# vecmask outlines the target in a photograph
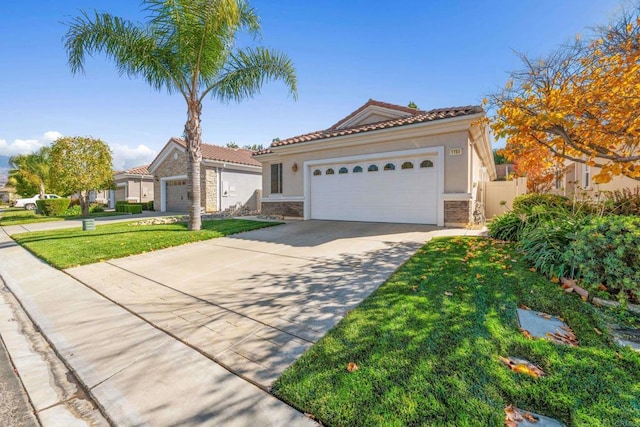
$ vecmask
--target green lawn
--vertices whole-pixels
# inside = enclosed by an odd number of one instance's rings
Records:
[[[35,211],[31,211],[19,208],[20,209],[11,209],[0,212],[0,226],[5,226],[25,224],[56,221],[80,219],[84,217],[80,216],[45,216],[36,214]],[[115,216],[128,215],[123,213],[111,212],[97,212],[95,213],[91,213],[89,217],[92,218],[110,216]]]
[[[509,404],[558,419],[568,425],[593,426],[640,426],[640,354],[613,346],[601,312],[532,271],[519,259],[512,246],[487,239],[458,237],[436,239],[426,245],[384,284],[298,360],[276,383],[273,390],[276,395],[303,411],[312,414],[325,425],[338,426],[409,425],[478,426],[504,426],[504,406]],[[515,310],[520,304],[562,317],[574,331],[580,343],[578,348],[525,338],[518,330]],[[537,379],[510,371],[499,360],[500,355],[526,358],[541,367],[548,375]],[[348,373],[349,362],[357,363],[359,369]]]
[[[232,219],[203,221],[201,231],[188,231],[186,223],[180,223],[156,225],[129,225],[133,223],[120,223],[98,226],[95,231],[84,231],[78,229],[23,233],[11,236],[14,240],[45,261],[60,269],[97,262],[184,244],[228,235],[275,225],[276,223]]]

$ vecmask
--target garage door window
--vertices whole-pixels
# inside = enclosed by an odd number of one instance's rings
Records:
[[[317,169],[315,171],[314,169],[313,175],[316,176],[322,175],[322,174],[321,170]]]
[[[328,175],[334,175],[335,173],[334,169],[330,168],[326,170],[325,174]]]
[[[368,172],[377,172],[378,170],[378,166],[374,164],[368,167]]]
[[[363,168],[361,166],[357,166],[353,168],[353,173],[359,173],[363,172]]]
[[[405,162],[401,165],[401,169],[413,169],[414,167],[413,163],[408,161],[406,162]]]
[[[387,163],[386,165],[385,163],[384,170],[387,171],[391,171],[395,170],[395,165],[392,163]]]
[[[282,194],[282,162],[277,164],[271,164],[271,194]]]
[[[348,169],[346,167],[342,167],[340,168],[338,173],[341,174],[346,174],[348,173]]]
[[[433,162],[430,160],[425,160],[421,162],[420,167],[423,168],[429,168],[434,166]]]

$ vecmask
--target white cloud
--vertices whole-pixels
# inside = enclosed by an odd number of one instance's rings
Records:
[[[113,166],[115,170],[123,170],[150,163],[154,159],[157,154],[157,152],[146,146],[141,144],[133,148],[126,145],[116,144],[111,144],[110,146],[113,156]]]
[[[4,139],[0,139],[0,156],[14,156],[20,154],[29,154],[34,152],[46,145],[48,145],[56,139],[63,136],[60,132],[54,131],[45,132],[41,137],[34,139],[16,139],[12,142],[8,142]]]
[[[59,138],[64,136],[64,135],[57,131],[47,131],[49,132],[45,132],[42,138],[44,140],[48,142],[52,142]]]

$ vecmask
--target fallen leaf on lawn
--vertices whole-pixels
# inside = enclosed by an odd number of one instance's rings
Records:
[[[475,277],[477,278],[475,279],[481,279],[483,276],[479,273],[477,273]]]
[[[350,361],[347,367],[348,372],[353,372],[359,369],[359,366],[355,363]]]
[[[549,280],[553,283],[559,283],[559,281],[560,281],[558,277],[554,276]]]
[[[536,272],[536,268],[532,267],[528,269],[532,272]]]
[[[427,278],[427,277],[423,275],[422,277],[421,275],[421,280],[426,280]]]
[[[525,419],[531,423],[536,423],[540,420],[538,418],[534,416],[529,412],[526,412],[521,416]]]
[[[532,363],[522,359],[508,357],[508,358],[503,357],[499,357],[500,361],[513,371],[517,373],[520,373],[532,376],[532,377],[537,378],[545,375],[544,371],[540,368]]]
[[[522,414],[514,407],[512,405],[508,405],[508,406],[504,408],[505,414],[505,427],[517,427],[518,422],[524,421]]]
[[[599,284],[598,287],[599,290],[603,291],[607,291],[608,289],[605,285],[601,284]]]
[[[453,293],[449,292],[450,291],[445,291],[444,294],[446,296],[453,296]]]
[[[316,420],[316,418],[313,414],[309,413],[306,413],[305,411],[304,415],[309,418],[313,420]]]
[[[520,328],[521,333],[527,338],[530,339],[532,339],[532,337],[531,333],[527,330],[523,328]]]
[[[601,332],[598,328],[594,328],[595,331],[598,335],[602,335],[602,330]]]
[[[553,317],[551,315],[544,313],[537,312],[538,316],[542,317],[547,320],[549,320]]]
[[[518,307],[525,310],[532,310],[529,307],[523,304],[522,304]]]

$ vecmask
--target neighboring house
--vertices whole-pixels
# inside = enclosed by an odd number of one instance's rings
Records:
[[[10,203],[15,197],[15,189],[11,187],[0,187],[0,202],[5,203]]]
[[[640,182],[624,176],[614,176],[611,182],[600,184],[593,183],[593,177],[599,172],[599,168],[568,160],[564,164],[565,166],[563,172],[558,174],[553,188],[550,192],[567,196],[573,198],[574,196],[579,199],[586,198],[597,199],[600,192],[619,190],[626,188],[634,189],[636,187],[640,186]]]
[[[371,100],[327,129],[275,142],[254,156],[263,164],[263,188],[262,213],[314,219],[434,224],[439,225],[460,225],[470,223],[479,182],[495,179],[496,175],[488,131],[476,122],[486,114],[480,106],[453,107],[424,111],[377,101]]]
[[[115,190],[109,190],[109,203],[110,207],[115,207],[115,202],[120,201],[126,201],[134,203],[145,203],[150,201],[154,201],[154,176],[148,171],[149,165],[142,165],[127,170],[114,172],[114,176]]]
[[[262,180],[262,165],[252,157],[253,151],[244,149],[228,148],[206,144],[202,144],[201,181],[201,207],[206,212],[216,212],[239,206],[254,210],[259,208],[259,191]],[[185,141],[179,138],[171,138],[149,167],[149,172],[154,176],[155,184],[154,208],[159,211],[184,212],[188,210],[190,199],[187,189],[187,162]]]

